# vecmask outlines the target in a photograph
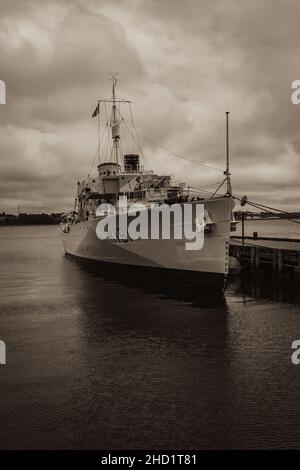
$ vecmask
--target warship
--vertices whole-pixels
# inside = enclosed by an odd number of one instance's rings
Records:
[[[228,153],[228,112],[227,116],[227,164],[222,181],[212,194],[203,194],[196,189],[183,183],[174,182],[169,174],[158,174],[147,167],[134,120],[130,101],[116,98],[117,77],[112,75],[112,94],[110,98],[99,100],[92,117],[98,117],[97,175],[93,176],[89,174],[84,180],[78,181],[74,209],[63,214],[60,230],[62,241],[66,255],[94,264],[104,271],[112,267],[120,272],[125,269],[143,276],[151,275],[168,280],[172,279],[195,283],[196,286],[208,285],[222,291],[224,287],[229,267],[229,245],[233,203],[230,180]],[[186,250],[186,240],[184,236],[180,239],[176,238],[173,231],[169,239],[159,236],[154,239],[133,239],[126,233],[121,235],[117,232],[113,238],[100,239],[97,233],[97,224],[110,214],[97,210],[105,204],[116,209],[116,215],[120,212],[120,198],[126,198],[129,204],[140,204],[150,211],[152,206],[180,204],[191,205],[193,217],[195,213],[194,209],[197,204],[203,204],[204,212],[202,228],[204,239],[201,249]],[[136,151],[123,152],[121,127],[126,128]],[[124,106],[130,106],[130,123],[126,120],[120,109]],[[106,119],[103,132],[100,132],[100,118],[101,108]],[[224,194],[219,194],[224,186]]]

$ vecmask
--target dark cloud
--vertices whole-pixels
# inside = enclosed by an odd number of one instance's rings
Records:
[[[119,71],[118,93],[133,100],[136,120],[141,132],[178,153],[223,169],[225,154],[225,111],[230,110],[231,157],[234,192],[248,193],[252,199],[286,208],[298,208],[300,192],[297,188],[300,165],[300,108],[291,103],[291,82],[300,78],[300,67],[297,60],[300,35],[298,24],[300,6],[297,0],[265,0],[261,2],[229,0],[187,0],[108,1],[28,0],[1,0],[0,37],[0,78],[7,83],[7,105],[0,107],[0,145],[1,209],[16,208],[19,204],[28,209],[62,210],[72,203],[76,181],[87,174],[96,146],[96,127],[90,116],[97,98],[109,95],[108,71]],[[155,169],[172,173],[177,180],[184,180],[194,185],[210,183],[220,179],[222,174],[171,156],[141,137],[145,153]]]

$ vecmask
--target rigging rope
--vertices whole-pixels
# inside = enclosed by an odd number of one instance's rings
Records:
[[[227,180],[227,175],[224,180],[223,178],[223,180],[219,185],[211,197],[212,198],[214,197],[219,190]]]
[[[107,121],[106,126],[103,133],[101,138],[98,144],[98,146],[95,154],[91,165],[90,168],[90,169],[88,173],[88,177],[90,177],[90,174],[93,167],[98,153],[100,149],[101,143],[106,132],[107,128],[107,127],[109,123]]]
[[[94,165],[98,152],[100,152],[100,149],[103,138],[106,133],[108,126],[110,122],[110,120],[105,119],[107,120],[106,125],[100,140],[98,138],[98,146],[95,154],[93,158],[92,163],[91,165],[87,176],[90,177],[90,174]],[[106,107],[105,109],[105,115],[106,113]],[[100,159],[99,161],[100,164]],[[100,156],[98,157],[100,158]],[[106,117],[107,119],[107,116]]]
[[[121,113],[119,103],[119,109],[117,106],[116,110],[125,126],[132,139],[135,143],[147,167],[151,170],[151,168],[143,152],[139,137],[133,116],[132,108],[130,104],[129,105],[131,121],[132,132],[125,118]],[[140,132],[140,135],[147,141],[158,146],[170,154],[179,158],[209,169],[223,173],[225,172],[219,168],[215,167],[203,162],[196,161],[190,158],[177,153],[172,151],[166,147],[160,144],[153,139]],[[109,119],[108,119],[106,103],[105,101],[104,108],[104,112],[106,120],[106,125],[103,133],[99,141],[99,133],[98,136],[98,147],[96,153],[94,157],[89,171],[88,176],[89,177],[95,162],[98,153],[99,151],[99,163],[100,161],[100,148],[104,135],[105,135],[112,116],[112,111]],[[211,188],[218,186],[211,197],[215,195],[222,186],[226,180],[226,178],[215,183],[203,186],[196,188],[198,192],[205,194],[211,194],[210,190],[209,192],[199,188]],[[108,155],[108,153],[112,153],[113,148],[111,144],[111,149],[109,149],[109,134],[107,131],[107,137],[106,142],[104,148],[104,160],[105,162]],[[98,121],[98,134],[100,130],[100,126]],[[194,187],[189,186],[190,189]]]
[[[270,211],[273,211],[284,214],[289,215],[290,215],[290,212],[268,206],[258,203],[257,203],[250,201],[245,202],[249,205],[259,209],[267,209],[266,212],[271,213],[273,213]],[[287,217],[285,220],[288,220],[297,224],[300,224],[300,221],[292,219]],[[239,200],[241,203],[242,199],[236,196],[233,196],[233,198]]]
[[[221,180],[220,180],[214,183],[207,185],[201,185],[198,187],[196,187],[189,185],[190,188],[198,189],[199,188],[206,188],[216,186],[220,184],[220,183],[224,181],[224,179],[223,179]]]
[[[135,123],[133,116],[133,113],[131,103],[129,103],[129,107],[130,111],[131,119],[132,126],[135,132],[136,137],[141,154],[146,164],[151,171],[151,167],[146,158],[143,152],[141,144],[139,139],[139,135],[138,135]]]
[[[224,171],[219,168],[217,168],[202,162],[196,161],[190,158],[177,153],[170,150],[169,149],[150,138],[148,137],[144,134],[140,132],[140,135],[146,140],[149,142],[159,146],[160,147],[167,152],[177,157],[182,159],[207,168],[210,169],[223,173]]]
[[[137,147],[141,153],[143,159],[147,166],[148,166],[149,170],[151,170],[151,168],[142,150],[136,130],[135,126],[134,125],[134,129],[136,133],[136,139],[135,137],[133,133],[132,133],[126,120],[123,116],[119,110],[117,110],[120,116],[120,117],[132,139],[135,143]]]

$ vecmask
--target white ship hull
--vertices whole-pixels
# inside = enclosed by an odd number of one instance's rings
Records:
[[[97,263],[109,263],[113,265],[120,265],[133,268],[148,268],[152,271],[163,273],[167,277],[173,274],[195,279],[203,279],[211,283],[216,283],[223,286],[225,277],[228,272],[229,256],[229,245],[232,202],[231,197],[223,197],[201,201],[213,220],[213,231],[204,234],[204,246],[199,250],[186,250],[185,240],[166,240],[162,239],[156,240],[149,239],[145,240],[141,239],[133,241],[100,240],[96,234],[96,226],[100,219],[96,218],[70,225],[67,233],[61,232],[62,240],[66,254],[77,257],[82,260]]]

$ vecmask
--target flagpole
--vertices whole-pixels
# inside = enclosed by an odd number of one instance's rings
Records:
[[[226,170],[225,172],[227,184],[227,191],[226,195],[229,196],[231,195],[231,185],[230,178],[229,159],[229,116],[230,112],[228,111],[224,114],[226,114]]]

